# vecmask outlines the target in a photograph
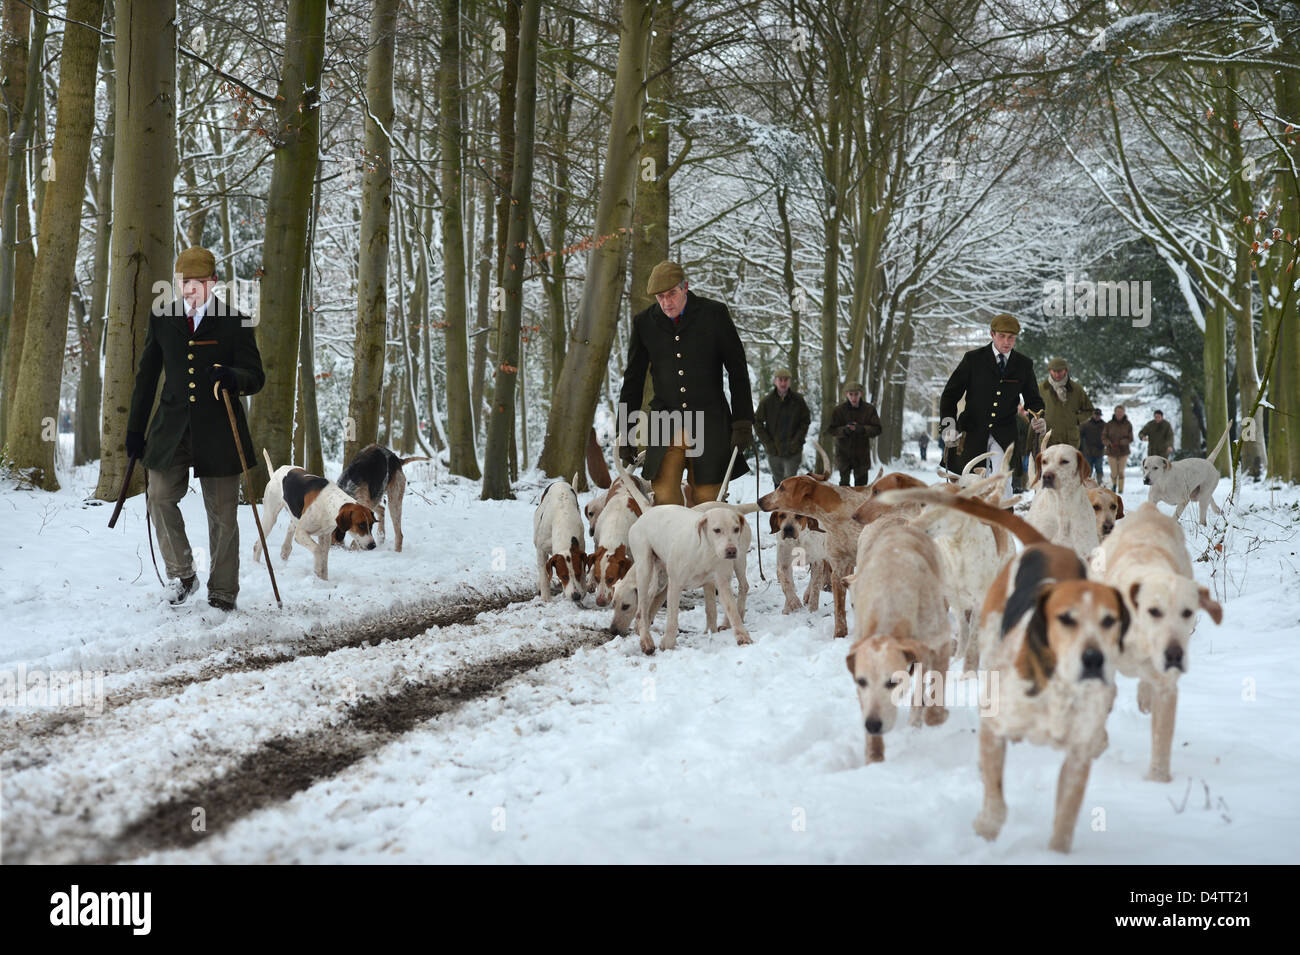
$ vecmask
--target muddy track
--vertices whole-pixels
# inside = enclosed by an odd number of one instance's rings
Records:
[[[612,638],[605,630],[579,628],[561,645],[525,649],[464,666],[430,681],[408,685],[396,693],[380,698],[364,697],[351,706],[343,722],[299,736],[272,738],[244,757],[235,766],[146,811],[112,840],[78,861],[90,864],[121,862],[158,850],[192,847],[255,811],[280,803],[326,778],[331,778],[423,722],[489,694],[521,674],[573,653],[581,647],[599,646]],[[207,831],[193,832],[194,809],[202,807]]]
[[[169,677],[105,696],[103,710],[107,712],[142,699],[159,698],[176,694],[191,685],[206,682],[231,673],[256,671],[304,657],[328,655],[338,650],[414,638],[432,629],[472,622],[479,613],[503,610],[515,603],[528,602],[536,595],[535,587],[518,586],[492,593],[444,599],[404,606],[375,618],[356,621],[306,632],[301,640],[280,649],[247,652],[220,664],[204,664],[196,673]],[[40,740],[69,726],[76,726],[89,717],[82,711],[56,711],[0,730],[0,745],[12,752],[20,748],[24,741]]]

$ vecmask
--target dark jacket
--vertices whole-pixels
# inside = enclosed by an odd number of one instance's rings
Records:
[[[697,484],[721,483],[731,454],[732,419],[752,423],[754,417],[751,389],[743,346],[726,305],[688,292],[687,302],[676,326],[656,303],[633,317],[627,366],[619,400],[629,417],[641,408],[646,371],[651,375],[654,395],[650,403],[650,411],[685,413],[701,413],[703,433],[694,435],[702,453],[691,459]],[[653,481],[672,438],[654,433],[660,429],[644,428],[647,441],[647,454],[642,474]],[[732,473],[732,479],[749,472],[744,453],[738,455]],[[722,389],[722,372],[725,367],[731,394],[730,407]]]
[[[835,408],[825,432],[835,438],[835,466],[840,469],[866,467],[870,464],[870,438],[879,435],[882,430],[878,414],[874,406],[863,398],[856,409],[846,400]],[[856,423],[857,427],[851,430],[847,426],[851,423]]]
[[[779,457],[791,457],[802,453],[811,418],[809,409],[804,398],[791,387],[783,399],[774,387],[759,405],[755,417],[755,432],[760,442],[769,454]]]
[[[1089,418],[1079,428],[1084,447],[1085,456],[1093,458],[1104,456],[1103,433],[1105,422],[1099,418]]]
[[[1144,426],[1138,433],[1138,437],[1148,441],[1148,456],[1169,457],[1174,445],[1174,436],[1172,426],[1167,419],[1158,422],[1153,419]]]
[[[1080,425],[1089,419],[1094,409],[1082,385],[1067,376],[1064,392],[1066,396],[1063,402],[1056,394],[1049,375],[1039,383],[1039,392],[1044,402],[1046,427],[1051,433],[1050,445],[1064,444],[1077,448],[1080,440]]]
[[[1105,425],[1103,429],[1103,442],[1108,456],[1121,457],[1129,455],[1131,443],[1133,439],[1133,430],[1131,422],[1127,417],[1121,421],[1113,417]]]
[[[194,474],[199,478],[237,475],[243,471],[223,401],[214,396],[208,373],[214,363],[233,369],[241,395],[257,393],[266,380],[250,319],[216,296],[192,337],[188,331],[183,302],[178,300],[151,314],[130,403],[127,431],[144,432],[148,425],[143,463],[146,468],[161,469],[171,466],[172,457],[186,430],[190,429]],[[257,461],[241,403],[232,397],[232,405],[247,460],[253,467]],[[151,423],[149,418],[161,372],[164,376],[161,397]]]
[[[1022,400],[1027,411],[1043,411],[1044,404],[1038,389],[1031,359],[1013,349],[1008,357],[1005,376],[1000,380],[991,342],[966,353],[948,381],[940,400],[940,419],[955,419],[957,430],[965,433],[966,437],[960,462],[954,462],[959,470],[969,460],[985,452],[990,433],[1002,448],[1011,447],[1016,439],[1017,406]],[[957,405],[964,395],[966,402],[964,411],[958,416]]]

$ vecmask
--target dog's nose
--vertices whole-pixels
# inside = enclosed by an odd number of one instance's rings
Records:
[[[1100,679],[1102,675],[1102,668],[1104,661],[1104,656],[1101,651],[1094,647],[1090,647],[1082,654],[1083,673],[1081,678],[1095,677]]]
[[[367,550],[371,550],[375,549],[377,545],[374,541],[371,541],[366,547]]]
[[[596,605],[599,607],[604,607],[608,605],[610,601],[608,597],[598,594],[596,598]]]
[[[1103,522],[1103,534],[1109,534],[1113,529],[1114,523],[1110,521]]]
[[[576,604],[582,603],[583,595],[579,591],[575,590],[572,595],[572,601]]]
[[[1165,649],[1165,669],[1185,670],[1184,659],[1184,650],[1180,645],[1172,644]]]
[[[792,539],[796,538],[797,534],[793,528],[788,526],[783,529],[783,535],[785,538]]]
[[[1143,484],[1146,485],[1150,485],[1151,481],[1149,477],[1144,477]]]
[[[1054,475],[1044,474],[1042,478],[1042,484],[1044,488],[1050,488],[1054,487]]]
[[[725,557],[728,559],[734,559],[737,555],[737,549],[733,546],[728,546],[725,551]]]
[[[867,732],[872,735],[877,735],[881,732],[883,724],[879,718],[872,717],[865,720],[865,727]]]

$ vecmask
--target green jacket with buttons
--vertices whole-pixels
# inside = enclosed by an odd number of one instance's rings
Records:
[[[131,398],[127,431],[146,432],[143,466],[154,470],[168,468],[186,430],[190,430],[195,477],[220,477],[240,474],[242,470],[224,403],[215,393],[209,375],[214,363],[230,368],[234,372],[240,395],[254,394],[264,386],[265,377],[251,319],[215,295],[193,336],[189,333],[183,304],[178,300],[152,312]],[[247,462],[255,467],[256,458],[241,402],[233,398],[231,402]],[[162,392],[151,422],[149,416],[162,374]]]
[[[656,421],[640,431],[647,453],[642,474],[653,481],[679,424],[689,427],[693,446],[690,452],[696,484],[721,484],[731,455],[732,421],[748,423],[751,433],[754,414],[748,369],[743,345],[726,304],[689,293],[678,323],[667,317],[657,303],[633,316],[627,364],[619,400],[628,419],[641,409],[645,378],[649,373],[655,393],[648,407]],[[731,474],[734,479],[749,472],[746,457],[753,449],[739,453]],[[730,391],[730,404],[723,390],[723,371]]]

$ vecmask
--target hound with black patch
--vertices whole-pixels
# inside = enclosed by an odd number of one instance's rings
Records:
[[[281,560],[287,560],[295,540],[313,551],[315,574],[323,580],[327,579],[328,554],[331,543],[343,543],[351,533],[354,546],[370,550],[376,547],[372,532],[376,517],[371,509],[360,504],[333,482],[288,464],[275,470],[268,453],[264,448],[264,458],[271,476],[264,493],[265,533],[268,537],[282,509],[287,509],[291,518],[281,550]],[[262,549],[260,540],[254,543],[254,559],[260,561]]]
[[[343,471],[338,482],[340,488],[364,506],[371,508],[375,512],[380,544],[386,539],[384,523],[385,513],[384,500],[385,496],[391,509],[395,534],[395,552],[402,552],[403,538],[401,523],[402,506],[406,487],[406,479],[402,469],[407,464],[420,461],[428,461],[428,457],[412,457],[402,458],[386,447],[370,444],[359,452]]]
[[[1116,693],[1116,670],[1131,619],[1119,592],[1111,586],[1087,580],[1084,563],[1071,548],[1051,543],[1033,526],[1010,513],[983,502],[935,491],[901,491],[882,496],[885,500],[918,501],[955,509],[1013,532],[1027,547],[1004,565],[988,591],[980,615],[981,667],[995,683],[990,694],[993,706],[980,712],[979,760],[984,786],[983,806],[974,823],[977,834],[989,840],[996,839],[1007,817],[1003,777],[1007,741],[1026,741],[1067,751],[1057,784],[1054,822],[1049,848],[1068,853],[1093,760],[1109,745],[1105,727]]]
[[[546,487],[534,515],[534,542],[537,555],[539,594],[543,600],[551,599],[550,578],[553,572],[559,580],[565,595],[579,604],[587,591],[586,580],[592,565],[591,559],[585,552],[585,533],[576,494],[571,484],[563,478]]]

